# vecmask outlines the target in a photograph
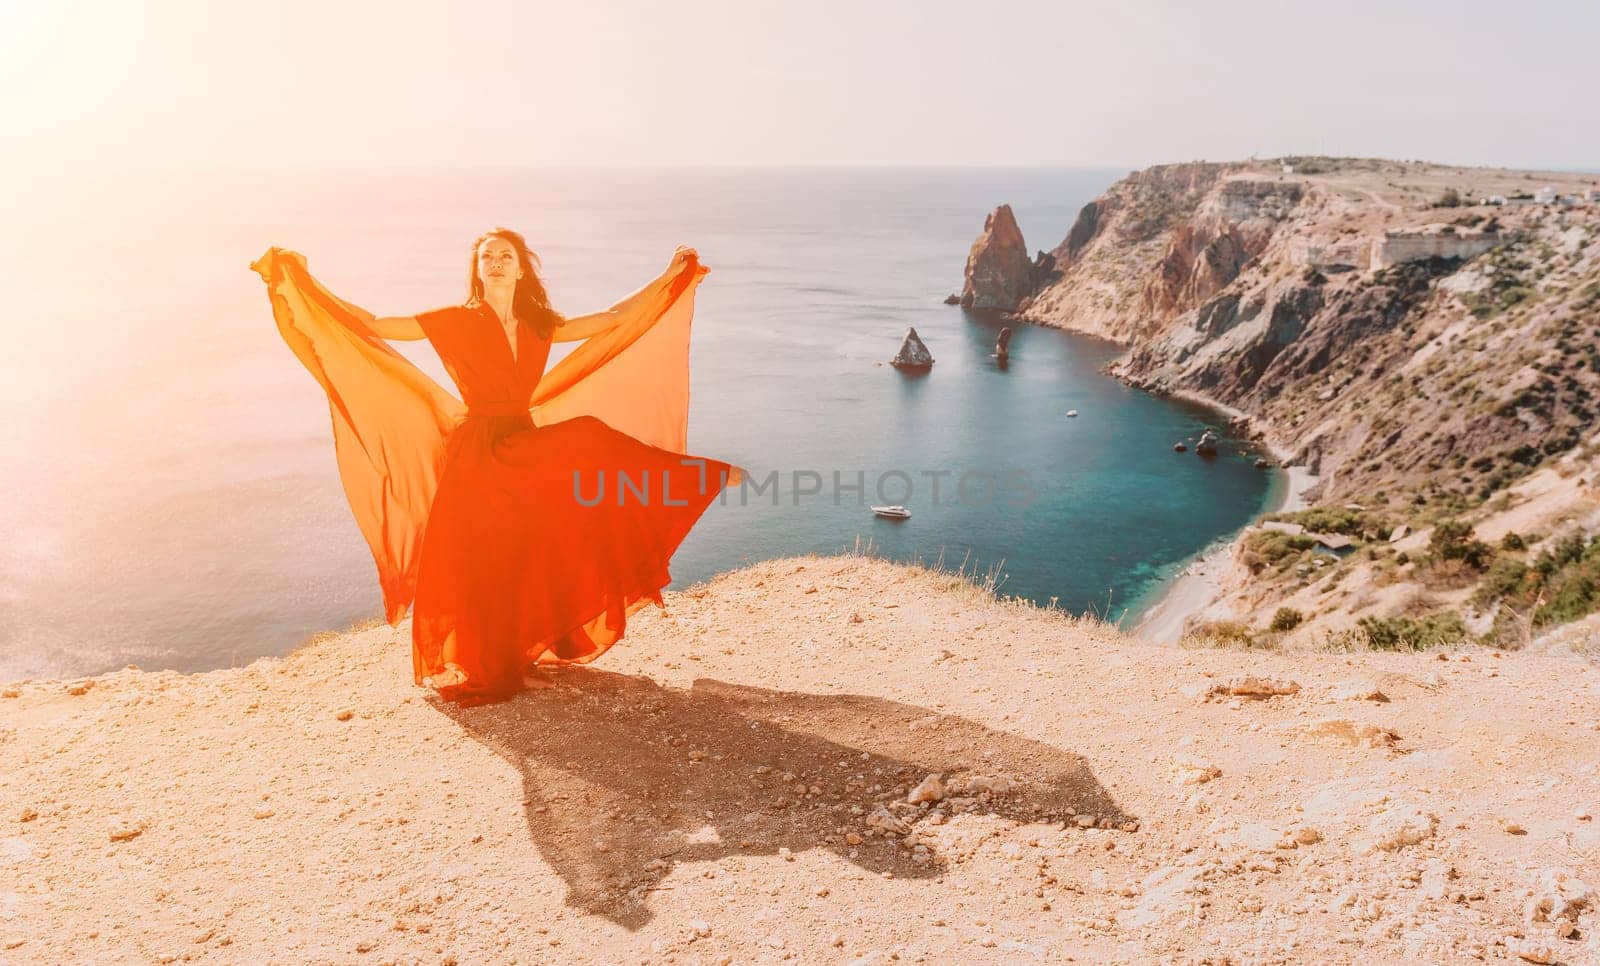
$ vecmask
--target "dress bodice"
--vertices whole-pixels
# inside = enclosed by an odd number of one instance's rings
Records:
[[[487,302],[480,301],[473,305],[457,305],[419,314],[417,320],[448,372],[469,412],[525,411],[543,373],[551,348],[551,339],[541,338],[525,320],[517,328],[518,349],[515,361],[500,318]]]

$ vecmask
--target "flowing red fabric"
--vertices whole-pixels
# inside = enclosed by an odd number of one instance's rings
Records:
[[[538,662],[588,663],[624,636],[627,618],[648,602],[664,606],[659,590],[670,582],[669,559],[711,502],[744,476],[736,464],[687,454],[688,350],[695,289],[707,269],[692,260],[680,271],[666,273],[617,306],[618,323],[585,341],[546,374],[551,344],[526,324],[519,326],[516,358],[494,309],[481,301],[422,313],[416,317],[461,394],[459,401],[370,330],[371,313],[338,298],[312,277],[302,254],[273,247],[251,266],[265,279],[280,334],[328,395],[341,483],[376,562],[388,621],[397,625],[411,606],[414,677],[419,684],[455,665],[466,679],[439,689],[442,696],[466,705],[502,699],[523,688],[523,673]]]

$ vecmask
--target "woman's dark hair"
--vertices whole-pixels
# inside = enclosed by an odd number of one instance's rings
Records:
[[[551,307],[546,289],[538,273],[539,259],[530,249],[521,234],[507,228],[497,226],[481,235],[474,241],[469,258],[469,306],[483,299],[485,289],[478,267],[479,247],[489,239],[498,238],[510,243],[516,252],[522,277],[516,281],[513,303],[513,311],[516,317],[532,324],[540,338],[549,340],[564,318]]]

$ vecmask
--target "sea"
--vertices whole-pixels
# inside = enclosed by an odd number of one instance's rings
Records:
[[[494,225],[519,229],[538,252],[555,306],[571,315],[603,308],[661,272],[679,243],[695,247],[711,270],[699,290],[691,348],[690,451],[744,465],[761,488],[731,489],[709,509],[672,560],[673,590],[767,558],[858,550],[942,567],[993,583],[997,593],[1129,623],[1195,555],[1244,526],[1283,486],[1211,411],[1130,388],[1102,373],[1117,346],[1052,328],[1015,325],[1007,367],[992,356],[1003,319],[942,304],[960,286],[967,250],[995,205],[1010,203],[1032,249],[1054,248],[1081,207],[1126,172],[1076,169],[302,169],[264,171],[125,171],[27,186],[9,203],[12,227],[0,241],[6,272],[0,398],[0,680],[96,673],[130,664],[190,671],[243,664],[381,615],[376,570],[338,485],[325,395],[277,335],[262,280],[247,266],[272,245],[303,252],[313,275],[338,295],[381,315],[406,314],[462,300],[472,239]],[[887,364],[913,326],[936,360],[926,374],[905,373]],[[1210,461],[1172,448],[1210,426],[1224,433],[1222,453]],[[425,342],[396,345],[444,385],[451,385]],[[880,502],[908,506],[909,520],[880,519],[869,510]]]

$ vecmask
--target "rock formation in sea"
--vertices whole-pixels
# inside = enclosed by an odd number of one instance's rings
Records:
[[[995,355],[1002,361],[1008,360],[1009,356],[1009,347],[1012,336],[1012,329],[1008,326],[1001,329],[998,336],[995,349]]]
[[[899,350],[891,362],[895,367],[906,369],[927,369],[935,362],[930,352],[918,335],[914,327],[908,327]]]
[[[1034,265],[1010,206],[1003,203],[985,219],[983,230],[970,248],[965,270],[960,302],[964,307],[1005,311],[1012,311],[1033,292],[1034,284]]]

